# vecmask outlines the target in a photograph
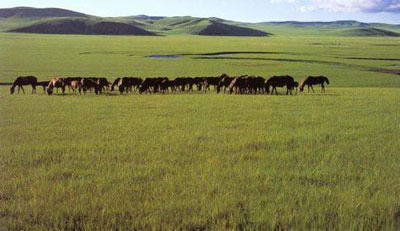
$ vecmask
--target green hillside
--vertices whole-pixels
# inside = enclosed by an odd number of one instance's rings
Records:
[[[35,18],[56,17],[88,17],[88,15],[86,14],[68,10],[56,8],[41,8],[21,7],[17,7],[13,8],[8,8],[0,9],[0,18],[8,18],[12,17],[27,18]]]
[[[48,34],[77,34],[100,35],[156,35],[155,33],[149,32],[139,27],[129,24],[117,22],[109,21],[105,21],[101,19],[89,18],[63,18],[61,19],[54,19],[41,22],[28,26],[16,29],[10,30],[9,32],[35,33]]]
[[[348,29],[340,31],[337,32],[337,35],[346,36],[361,36],[380,37],[400,37],[400,33],[397,33],[392,31],[374,28],[358,28],[356,29]]]
[[[68,10],[53,8],[43,8],[43,9],[24,7],[0,9],[0,32],[10,31],[14,32],[47,33],[69,34],[73,33],[84,34],[140,34],[147,35],[154,34],[171,35],[182,34],[216,36],[267,36],[272,34],[286,36],[360,36],[393,36],[397,37],[400,32],[400,25],[395,25],[380,23],[365,23],[352,20],[347,20],[327,22],[301,22],[295,21],[273,22],[247,23],[227,20],[215,17],[207,18],[202,18],[187,16],[180,16],[170,17],[141,15],[122,17],[114,17],[102,18]],[[101,24],[93,26],[93,22],[101,22]],[[112,30],[112,26],[117,27]]]

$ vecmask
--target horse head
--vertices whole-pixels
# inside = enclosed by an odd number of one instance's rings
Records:
[[[48,95],[52,95],[53,93],[53,88],[52,87],[48,87],[47,90]]]
[[[325,82],[329,85],[330,83],[328,78],[327,77],[323,77],[325,78]]]

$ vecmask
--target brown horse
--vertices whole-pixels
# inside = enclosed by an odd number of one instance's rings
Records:
[[[321,85],[321,92],[325,92],[325,82],[328,86],[330,84],[329,80],[327,77],[323,76],[309,76],[304,80],[302,81],[299,87],[301,93],[302,91],[303,93],[305,85],[307,85],[308,88],[308,92],[310,92],[310,87],[314,93],[313,85]]]
[[[266,85],[266,90],[269,95],[270,91],[270,87],[272,87],[271,95],[275,90],[276,95],[278,95],[277,89],[275,88],[280,87],[286,87],[287,89],[287,90],[286,94],[289,95],[289,92],[292,96],[292,90],[293,90],[295,86],[295,82],[293,78],[293,77],[286,75],[288,76],[274,76],[267,80]]]
[[[74,94],[75,94],[75,90],[78,89],[80,95],[81,93],[81,89],[82,89],[81,85],[81,81],[76,80],[72,80],[69,85],[71,89],[72,89]]]
[[[62,93],[64,96],[65,92],[66,84],[62,78],[54,78],[52,79],[51,79],[47,88],[47,91],[48,95],[52,95],[55,87],[57,89],[60,88],[62,89]]]
[[[23,77],[19,77],[14,81],[12,86],[10,90],[10,94],[13,94],[15,91],[15,87],[18,86],[18,94],[20,90],[21,88],[24,94],[25,94],[23,87],[23,86],[27,85],[31,85],[32,87],[32,94],[37,92],[36,91],[37,79],[35,76],[21,76]]]

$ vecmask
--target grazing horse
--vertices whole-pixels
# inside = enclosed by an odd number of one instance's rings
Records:
[[[100,95],[104,89],[107,92],[109,89],[108,88],[110,84],[110,82],[108,82],[107,78],[101,77],[103,78],[98,78],[96,82],[97,86],[98,84],[98,88],[100,92]]]
[[[13,94],[15,91],[15,87],[18,86],[18,94],[21,88],[24,94],[25,94],[23,87],[25,85],[31,85],[32,87],[32,94],[36,92],[37,78],[33,76],[24,76],[22,77],[17,77],[17,78],[13,83],[13,84],[10,90],[10,94]]]
[[[51,81],[40,81],[42,82],[37,82],[36,86],[41,86],[43,88],[43,92],[46,92],[46,89],[50,82]]]
[[[295,82],[293,78],[293,77],[286,75],[288,76],[274,76],[267,80],[266,85],[266,90],[269,95],[270,91],[270,87],[272,87],[271,95],[275,90],[276,95],[278,95],[277,89],[275,88],[280,87],[285,87],[285,85],[287,89],[287,93],[285,94],[289,95],[289,92],[292,96],[292,90],[293,90],[295,86]]]
[[[80,81],[83,79],[80,77],[66,77],[68,78],[64,78],[64,81],[67,88],[68,86],[68,88],[69,93],[71,89],[73,89],[71,85],[72,81]]]
[[[305,85],[307,85],[309,93],[310,89],[311,88],[314,93],[313,85],[321,85],[321,92],[325,92],[325,82],[328,86],[330,84],[329,80],[327,77],[323,76],[309,76],[304,80],[302,81],[299,88],[301,93],[302,91],[303,93]]]
[[[51,79],[47,88],[47,91],[48,95],[52,95],[55,87],[56,89],[60,88],[62,89],[62,93],[64,96],[65,92],[66,84],[65,85],[64,79],[60,78],[55,78]]]
[[[226,74],[222,74],[219,78],[219,81],[217,85],[216,86],[216,90],[218,94],[220,92],[222,87],[224,87],[224,93],[226,92],[226,88],[227,89],[230,87],[231,83],[235,78],[236,77],[231,77]]]
[[[72,80],[74,81],[71,81],[69,85],[71,89],[72,89],[74,94],[75,94],[75,90],[78,89],[79,93],[80,94],[81,94],[82,84],[81,86],[81,81],[76,80]]]
[[[96,95],[100,93],[101,93],[101,91],[97,83],[97,79],[93,78],[83,78],[80,82],[80,84],[84,94],[86,94],[87,91],[93,89],[93,88],[95,89],[95,93]]]

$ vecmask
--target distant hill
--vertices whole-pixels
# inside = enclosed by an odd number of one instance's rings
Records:
[[[255,29],[240,26],[231,24],[230,21],[225,20],[217,18],[201,18],[186,16],[178,17],[167,17],[149,22],[150,21],[140,21],[145,24],[144,28],[155,31],[159,31],[166,32],[170,34],[188,34],[197,35],[220,36],[267,36],[271,34]]]
[[[264,36],[275,35],[298,36],[302,35],[313,36],[388,36],[397,37],[400,32],[400,25],[396,25],[380,23],[365,23],[352,20],[346,20],[327,22],[303,22],[293,21],[249,23],[227,20],[215,17],[207,18],[202,18],[187,16],[178,16],[172,17],[141,15],[122,17],[111,17],[103,18],[63,9],[53,8],[45,8],[15,7],[17,8],[0,9],[0,32],[50,33],[63,34],[99,34],[122,35],[188,34],[195,35],[220,36]]]
[[[27,18],[40,18],[61,17],[88,17],[88,15],[81,13],[63,9],[55,8],[40,8],[20,7],[15,7],[17,8],[12,8],[0,9],[0,18],[8,18],[12,17]]]
[[[322,22],[303,22],[293,21],[273,22],[267,22],[261,23],[259,24],[274,25],[282,25],[301,26],[305,26],[324,27],[370,27],[371,25],[369,24],[351,20],[344,20],[342,21]]]
[[[156,35],[156,34],[145,30],[136,26],[124,23],[97,20],[79,19],[65,19],[51,20],[44,22],[40,22],[36,24],[29,26],[11,30],[8,32],[36,33],[45,34],[75,34],[98,35]]]
[[[137,15],[135,16],[130,16],[130,18],[141,20],[160,20],[166,18],[162,16],[155,16],[141,15]]]
[[[268,36],[272,34],[268,33],[259,30],[248,28],[222,23],[210,20],[208,25],[207,25],[202,28],[196,33],[194,33],[200,35],[221,36]]]
[[[392,31],[374,28],[359,28],[355,29],[347,29],[339,32],[338,35],[347,36],[369,36],[380,37],[378,36],[387,37],[400,37],[400,33],[397,33]]]

